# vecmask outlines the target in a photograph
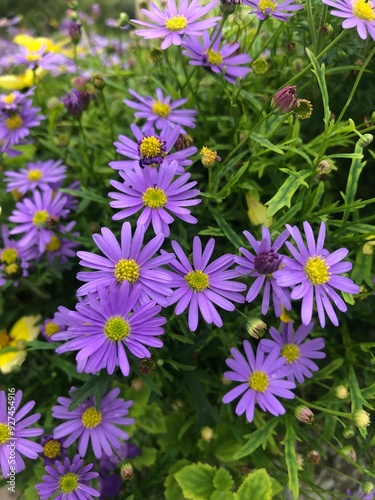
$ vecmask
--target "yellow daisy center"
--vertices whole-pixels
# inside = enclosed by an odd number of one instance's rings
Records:
[[[160,117],[164,118],[168,116],[170,113],[170,107],[168,104],[160,102],[161,101],[155,101],[152,106],[152,111],[157,115]]]
[[[40,226],[44,224],[49,217],[49,214],[47,210],[38,210],[40,211],[36,211],[32,220],[33,224],[36,225]]]
[[[222,64],[223,60],[223,58],[220,52],[215,51],[211,49],[208,49],[205,53],[208,57],[208,61],[209,63],[214,65],[218,65]]]
[[[51,238],[50,242],[46,245],[46,250],[50,252],[54,252],[58,251],[61,247],[61,239],[54,235]]]
[[[1,255],[1,259],[0,257],[1,262],[8,264],[15,262],[18,256],[18,253],[16,249],[10,247],[3,250],[2,249]]]
[[[96,427],[100,424],[102,420],[102,416],[101,412],[100,412],[93,407],[88,407],[84,412],[81,418],[82,423],[85,428],[91,429]]]
[[[53,459],[59,456],[61,451],[61,443],[56,440],[52,439],[46,443],[43,448],[43,453],[47,458],[52,459]]]
[[[30,169],[27,174],[27,176],[28,180],[32,181],[36,181],[42,178],[43,176],[43,174],[41,170],[39,169]]]
[[[0,350],[9,345],[10,341],[10,339],[5,329],[0,331]]]
[[[309,258],[305,265],[304,270],[310,281],[314,285],[318,285],[326,283],[330,278],[331,273],[329,271],[330,266],[327,264],[325,259],[320,256],[315,256]]]
[[[15,99],[15,94],[13,93],[11,93],[7,95],[2,97],[1,100],[3,103],[7,104],[11,104],[13,103]]]
[[[142,197],[144,204],[152,209],[158,209],[164,206],[168,202],[167,197],[164,190],[157,188],[158,187],[152,188],[147,188]]]
[[[354,16],[358,18],[366,21],[373,22],[375,19],[375,9],[373,8],[371,0],[367,2],[366,0],[355,0],[352,5],[352,11]]]
[[[17,274],[18,270],[19,270],[19,266],[15,263],[12,263],[4,266],[4,270],[6,273],[6,274],[10,276],[13,275]]]
[[[294,344],[285,344],[281,350],[281,354],[286,360],[288,364],[290,364],[294,362],[300,358],[300,350],[298,346]]]
[[[36,53],[30,53],[26,55],[26,60],[30,62],[32,62],[40,60],[41,58],[40,54]]]
[[[267,389],[269,385],[269,379],[268,374],[262,371],[254,371],[250,377],[248,382],[251,389],[255,390],[253,391],[264,393]]]
[[[67,473],[60,478],[59,483],[60,488],[63,493],[70,493],[76,490],[78,485],[78,475],[76,474],[71,473]]]
[[[45,326],[45,334],[49,337],[60,331],[60,326],[55,323],[51,322],[47,322]]]
[[[271,0],[260,0],[258,4],[258,8],[264,13],[267,9],[271,9],[269,10],[274,11],[278,3]]]
[[[196,292],[200,292],[208,288],[209,286],[209,276],[201,271],[202,270],[195,270],[197,271],[192,271],[185,275],[184,278],[189,287],[193,289],[195,293]]]
[[[11,435],[8,425],[3,423],[0,423],[0,445],[2,445],[4,444],[10,439]]]
[[[129,281],[127,282],[133,283],[137,281],[139,277],[139,272],[140,268],[136,261],[132,259],[120,259],[115,266],[114,273],[116,278],[118,282]]]
[[[188,23],[187,17],[183,16],[174,16],[165,20],[165,26],[169,31],[176,32],[182,30],[183,30],[187,27]]]
[[[154,157],[159,156],[162,154],[162,143],[159,139],[154,136],[149,136],[151,137],[146,137],[142,139],[141,143],[139,146],[139,150],[143,158],[150,158]]]
[[[108,339],[115,341],[119,341],[126,337],[130,334],[130,327],[129,323],[122,318],[123,317],[113,316],[106,323],[104,328],[104,332]]]
[[[15,130],[21,128],[23,124],[23,121],[20,115],[16,114],[15,115],[8,117],[4,122],[7,128],[11,130]]]

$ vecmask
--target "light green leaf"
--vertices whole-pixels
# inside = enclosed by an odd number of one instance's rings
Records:
[[[216,468],[206,464],[198,463],[186,466],[175,475],[175,478],[180,486],[185,497],[190,500],[208,500],[214,491],[213,480],[216,473]]]
[[[245,437],[249,438],[246,444],[242,447],[240,451],[234,455],[233,459],[237,460],[246,456],[250,455],[254,451],[261,445],[267,442],[268,439],[277,425],[279,421],[276,419],[272,419],[263,426]]]
[[[210,496],[209,500],[233,500],[234,498],[234,494],[228,491],[219,491],[215,490],[213,494]]]
[[[351,163],[351,165],[348,176],[345,194],[345,204],[349,205],[354,202],[360,175],[366,163],[357,158],[354,158]],[[348,207],[345,211],[343,218],[343,225],[347,220],[350,213],[350,209]],[[361,154],[363,150],[356,142],[355,149],[355,153]]]
[[[356,258],[353,269],[351,274],[351,278],[355,283],[360,284],[363,282],[372,287],[373,280],[372,265],[372,260],[373,256],[365,254],[364,255],[362,247],[357,250]]]
[[[175,473],[182,469],[182,468],[191,463],[187,460],[183,459],[178,461],[169,469],[167,478],[164,483],[165,488],[164,494],[165,500],[186,500],[181,489],[175,478]]]
[[[259,469],[252,473],[247,476],[238,490],[235,496],[236,500],[271,500],[272,496],[272,485],[270,477],[265,469]]]
[[[233,483],[233,478],[229,472],[225,469],[221,467],[220,467],[218,471],[217,471],[213,480],[213,484],[215,488],[221,492],[227,491],[231,490]]]
[[[329,97],[325,77],[325,65],[323,64],[319,66],[318,62],[313,53],[307,48],[305,49],[313,67],[313,72],[315,75],[321,92],[324,110],[324,116],[325,130],[327,130],[330,120],[330,116]]]
[[[285,459],[287,467],[288,475],[288,488],[292,491],[294,499],[297,500],[299,497],[299,487],[298,472],[298,468],[295,445],[296,437],[292,421],[288,416],[285,420],[286,428],[286,435],[284,441],[284,445]]]
[[[131,463],[131,465],[134,467],[139,470],[143,468],[144,467],[148,467],[152,465],[156,462],[157,452],[156,448],[146,447],[142,446],[142,453],[136,457],[127,460]]]
[[[283,155],[284,153],[282,150],[270,142],[268,139],[261,135],[254,133],[250,135],[251,139],[258,143],[263,147],[267,149],[275,152],[275,153]]]
[[[311,176],[311,172],[306,170],[302,170],[289,176],[279,189],[275,196],[265,204],[269,206],[268,207],[266,217],[271,217],[275,214],[285,206],[289,208],[291,207],[291,200],[297,189],[302,185],[308,188],[308,184],[304,181],[307,177]]]
[[[340,368],[343,363],[343,359],[341,358],[337,358],[330,363],[325,367],[317,372],[314,376],[314,380],[321,380],[325,379],[330,378],[330,375]]]
[[[167,432],[166,422],[166,418],[157,403],[151,403],[146,406],[141,418],[137,420],[137,425],[146,431],[151,434],[161,434]]]

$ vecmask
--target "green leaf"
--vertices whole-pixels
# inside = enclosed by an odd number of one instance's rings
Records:
[[[285,206],[289,208],[291,207],[291,200],[297,189],[302,185],[308,188],[308,184],[303,180],[310,176],[311,176],[311,172],[306,170],[302,170],[298,172],[291,174],[282,185],[274,197],[265,204],[268,205],[268,209],[266,215],[268,218],[273,216],[275,214]]]
[[[185,497],[190,500],[208,500],[214,491],[213,480],[217,469],[207,464],[198,463],[186,466],[178,472],[176,473],[175,477],[182,490]]]
[[[275,152],[282,155],[285,153],[279,148],[273,144],[267,139],[264,136],[254,133],[250,135],[251,139],[258,143],[263,147],[267,149]]]
[[[237,248],[242,247],[243,245],[243,241],[238,235],[229,225],[225,220],[221,214],[211,206],[208,206],[209,209],[219,227],[223,232],[229,241]]]
[[[373,281],[372,283],[373,278],[372,269],[372,262],[373,256],[371,255],[364,254],[362,247],[357,250],[356,258],[353,269],[351,274],[351,278],[355,283],[360,284],[363,282],[372,287]]]
[[[70,411],[76,409],[80,404],[91,396],[97,389],[97,385],[105,383],[103,379],[100,379],[100,376],[94,376],[77,389],[72,393],[72,401],[68,409]]]
[[[318,62],[313,53],[306,47],[306,52],[311,62],[313,69],[312,71],[315,75],[321,92],[324,110],[324,116],[325,130],[327,130],[330,120],[330,116],[329,97],[325,77],[325,65],[323,64],[319,66]]]
[[[272,485],[270,477],[265,469],[259,469],[254,472],[250,473],[245,479],[235,495],[236,500],[271,500],[272,496]]]
[[[348,176],[345,194],[345,204],[349,205],[354,202],[360,175],[366,163],[357,158],[354,158],[351,163],[351,165]],[[343,225],[347,220],[350,213],[350,209],[348,207],[345,211],[343,218]],[[355,153],[362,153],[363,149],[356,142],[355,149]]]
[[[221,467],[220,467],[218,471],[217,471],[213,480],[213,484],[216,489],[222,492],[231,490],[233,483],[233,478],[229,472],[225,469]]]
[[[286,427],[286,435],[284,441],[284,447],[285,459],[287,467],[288,475],[288,488],[292,491],[294,499],[297,500],[299,497],[299,487],[298,472],[298,468],[295,445],[296,436],[291,418],[286,417],[285,421]]]
[[[167,432],[166,422],[166,418],[157,403],[151,403],[146,406],[141,418],[137,420],[137,425],[146,431],[151,434],[161,434]]]
[[[265,444],[275,428],[278,423],[278,419],[272,419],[263,426],[245,437],[249,437],[249,438],[246,444],[242,447],[240,451],[235,454],[233,458],[237,460],[246,456],[250,455],[254,451],[261,445]]]
[[[249,162],[244,162],[244,163],[229,179],[227,183],[221,191],[220,191],[216,194],[217,198],[219,198],[223,199],[230,195],[231,191],[231,188],[236,186],[243,175],[248,169],[249,167]]]
[[[235,434],[235,430],[233,426],[225,425],[217,426],[215,434],[218,435],[213,444],[212,451],[215,456],[221,461],[225,463],[234,461],[235,454],[238,453],[241,448],[242,435],[237,437]]]
[[[215,490],[211,496],[210,495],[209,500],[233,500],[234,498],[234,494],[228,491],[219,491]]]
[[[186,365],[178,362],[174,360],[171,360],[165,359],[164,362],[170,364],[174,369],[179,370],[192,371],[196,369],[196,366],[190,365]]]
[[[24,344],[27,350],[31,351],[34,350],[53,350],[57,348],[60,344],[61,343],[55,342],[50,342],[34,340],[35,341],[25,342]]]
[[[147,447],[142,446],[142,453],[136,457],[135,457],[131,459],[127,459],[131,464],[135,468],[140,470],[144,467],[148,467],[152,465],[156,462],[157,455],[157,451],[155,448]]]
[[[330,378],[330,375],[340,368],[342,365],[344,360],[341,358],[337,358],[330,363],[325,367],[320,370],[315,374],[314,375],[314,380],[321,380],[325,379]]]
[[[86,190],[83,187],[82,190],[75,190],[64,188],[65,189],[62,188],[58,190],[60,191],[60,192],[69,194],[75,197],[81,198],[87,200],[92,201],[106,205],[108,205],[108,200],[90,191]]]
[[[50,367],[53,369],[55,368],[64,372],[67,378],[70,383],[74,378],[85,382],[91,378],[91,375],[84,373],[78,373],[76,369],[76,365],[68,361],[60,356],[56,356],[52,358]]]
[[[175,478],[175,473],[182,469],[185,466],[190,464],[190,461],[186,460],[187,459],[182,459],[175,463],[168,471],[168,475],[164,483],[165,488],[164,494],[165,500],[186,500],[181,489]]]

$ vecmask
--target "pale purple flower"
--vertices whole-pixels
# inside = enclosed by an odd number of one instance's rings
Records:
[[[15,112],[18,110],[18,106],[22,105],[28,98],[33,95],[35,88],[34,86],[26,92],[22,93],[16,90],[10,93],[6,94],[0,94],[0,111],[11,112]]]
[[[62,443],[62,440],[58,440],[54,439],[52,434],[50,435],[46,435],[42,436],[40,443],[44,450],[40,454],[43,459],[44,465],[54,465],[57,460],[61,462],[67,455],[66,450]]]
[[[195,36],[203,34],[206,30],[212,28],[222,17],[210,17],[209,19],[198,21],[198,19],[202,17],[214,9],[217,5],[217,0],[213,0],[204,6],[199,6],[199,0],[192,0],[189,5],[187,0],[181,0],[178,9],[175,0],[167,0],[167,4],[164,11],[160,10],[154,3],[150,3],[150,10],[145,9],[141,9],[141,13],[153,22],[153,23],[132,19],[132,22],[137,25],[145,26],[147,28],[134,31],[136,34],[146,39],[165,38],[160,47],[163,51],[171,45],[181,45],[183,35],[191,35]]]
[[[309,325],[300,325],[294,334],[293,321],[287,323],[281,322],[281,334],[276,328],[271,327],[269,331],[273,340],[263,339],[260,342],[260,349],[267,353],[271,352],[275,347],[279,347],[281,356],[285,357],[286,363],[290,370],[287,378],[292,381],[296,380],[302,384],[305,378],[311,378],[314,371],[318,371],[319,367],[311,359],[321,359],[325,357],[325,353],[320,351],[326,346],[323,338],[317,338],[304,342],[306,338],[312,330],[314,325],[312,321]]]
[[[356,492],[352,493],[350,489],[347,489],[347,492],[346,492],[348,496],[346,500],[374,500],[375,496],[375,489],[374,489],[368,493],[364,492],[361,486],[359,486]]]
[[[268,17],[272,17],[280,21],[289,21],[290,17],[294,16],[294,12],[304,8],[303,6],[295,2],[295,0],[285,0],[280,2],[279,0],[244,0],[243,4],[251,7],[250,14],[255,14],[259,20],[263,21]]]
[[[30,51],[26,48],[19,46],[19,53],[15,55],[13,60],[14,64],[21,65],[27,65],[29,69],[34,69],[38,67],[42,68],[43,70],[50,71],[54,74],[58,72],[60,66],[65,64],[67,58],[61,54],[46,51],[46,46],[42,46],[39,50],[35,51]]]
[[[222,403],[229,403],[241,395],[242,396],[236,407],[236,414],[241,415],[246,412],[246,417],[249,422],[253,421],[256,402],[264,412],[269,411],[274,417],[285,413],[285,409],[276,397],[280,397],[293,400],[294,396],[290,389],[296,388],[295,383],[282,379],[288,375],[289,369],[285,364],[285,358],[281,357],[279,347],[276,347],[266,356],[263,350],[258,346],[255,357],[249,341],[245,340],[243,344],[246,356],[246,358],[235,348],[231,349],[232,358],[227,358],[226,363],[232,371],[224,372],[224,378],[241,383],[229,391],[222,399]]]
[[[307,244],[307,248],[303,240],[300,230],[296,227],[286,226],[289,232],[296,242],[298,250],[291,243],[285,242],[293,258],[283,257],[283,268],[275,272],[274,276],[279,286],[286,287],[294,287],[290,296],[294,300],[302,299],[302,305],[301,316],[303,324],[308,325],[311,321],[315,298],[320,325],[324,328],[325,324],[325,315],[326,313],[334,325],[338,326],[339,322],[331,303],[332,301],[341,312],[347,311],[347,306],[335,289],[351,294],[359,293],[359,286],[348,278],[339,275],[352,270],[352,262],[341,262],[349,252],[344,247],[330,254],[324,247],[326,228],[325,223],[321,222],[318,238],[316,242],[312,229],[309,223],[305,221],[303,225]]]
[[[46,118],[42,115],[38,115],[41,108],[32,107],[32,100],[26,100],[16,112],[5,112],[0,113],[0,144],[3,140],[3,146],[12,146],[16,145],[30,134],[30,129],[39,126],[42,120]]]
[[[4,171],[5,176],[4,181],[7,185],[6,191],[16,190],[24,195],[28,190],[32,191],[37,188],[42,190],[55,189],[65,177],[65,173],[67,168],[61,161],[47,160],[49,161],[38,161],[34,163],[28,163],[27,168],[16,171]]]
[[[357,32],[361,39],[366,40],[368,33],[374,41],[375,39],[375,0],[322,0],[325,5],[335,8],[329,12],[333,15],[345,19],[342,23],[342,28],[346,29],[357,28]]]
[[[155,234],[161,233],[168,237],[170,233],[169,225],[174,222],[174,216],[188,223],[193,224],[197,223],[197,219],[191,215],[190,209],[184,207],[200,204],[201,200],[197,197],[201,192],[197,189],[193,189],[197,182],[188,182],[192,175],[185,173],[175,179],[178,167],[177,160],[168,164],[162,163],[158,171],[152,168],[143,169],[135,162],[133,171],[129,170],[125,173],[120,171],[120,175],[124,180],[123,184],[117,181],[111,181],[111,185],[120,192],[110,192],[108,196],[116,201],[110,201],[110,207],[121,210],[113,216],[113,220],[120,220],[125,219],[141,211],[137,221],[137,225],[142,225],[147,229],[151,223]]]
[[[192,264],[179,244],[172,240],[172,246],[177,258],[170,265],[174,272],[170,274],[173,278],[173,286],[177,288],[170,300],[170,305],[177,302],[175,313],[179,315],[189,308],[188,319],[189,329],[194,332],[198,327],[199,311],[207,323],[222,327],[223,321],[217,311],[216,306],[227,311],[232,311],[236,308],[232,302],[244,303],[245,298],[239,293],[247,289],[245,284],[233,281],[238,275],[237,271],[229,269],[234,262],[234,255],[226,254],[209,263],[215,247],[215,240],[211,238],[202,252],[201,239],[197,235],[193,241]]]
[[[238,273],[242,275],[256,278],[249,290],[246,296],[246,301],[250,302],[254,301],[264,287],[261,313],[265,315],[268,311],[271,299],[271,296],[276,316],[279,317],[282,313],[282,305],[288,310],[291,310],[290,295],[288,290],[278,285],[273,275],[274,272],[279,269],[283,261],[283,256],[277,253],[290,235],[287,230],[280,234],[272,245],[271,240],[270,233],[267,227],[262,226],[262,240],[258,241],[247,231],[243,232],[255,252],[255,256],[249,251],[242,247],[239,249],[243,256],[235,256],[235,262],[240,265],[237,268]]]
[[[46,252],[48,263],[54,263],[59,265],[67,263],[69,260],[77,255],[75,250],[78,245],[78,243],[72,239],[79,237],[80,233],[72,231],[76,223],[74,220],[65,225],[60,225],[58,234],[55,231],[46,247]],[[63,237],[68,235],[69,235],[69,238]]]

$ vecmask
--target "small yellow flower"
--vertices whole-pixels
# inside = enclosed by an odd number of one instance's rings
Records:
[[[263,225],[269,228],[272,224],[272,218],[266,218],[267,207],[258,201],[257,197],[251,195],[249,191],[246,195],[246,202],[248,207],[248,211],[247,213],[251,224],[256,225]]]
[[[48,72],[39,67],[33,73],[33,70],[29,69],[23,74],[15,75],[8,74],[0,76],[0,87],[9,90],[20,90],[31,87],[41,79],[41,78]]]

